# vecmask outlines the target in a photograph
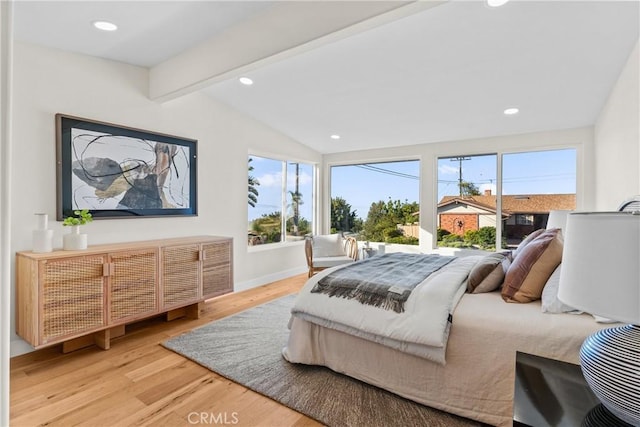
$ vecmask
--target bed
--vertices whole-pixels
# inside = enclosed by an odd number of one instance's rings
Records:
[[[343,320],[332,317],[319,322],[320,313],[314,312],[309,314],[299,306],[329,303],[334,314],[351,310],[360,302],[317,291],[318,283],[344,266],[326,270],[310,279],[302,289],[292,311],[289,340],[282,354],[288,362],[323,366],[382,388],[419,403],[489,424],[499,426],[511,425],[516,351],[577,363],[579,348],[586,337],[606,325],[596,322],[592,316],[578,313],[554,300],[555,294],[545,299],[544,310],[554,314],[543,312],[543,303],[535,297],[528,303],[508,303],[504,288],[482,293],[455,293],[450,308],[453,320],[444,334],[444,360],[396,346],[364,334],[354,334],[351,326],[342,324]],[[458,259],[430,275],[412,291],[406,303],[410,312],[416,290],[444,275],[449,268],[468,269],[460,285],[463,290],[468,288],[468,273],[486,256],[472,256]],[[547,265],[543,285],[552,289],[548,282],[557,281],[559,274],[558,262]],[[525,257],[523,252],[514,258],[510,266],[501,263],[505,275],[512,269],[522,272],[524,265],[516,265],[521,256]],[[365,308],[369,312],[386,319],[396,316],[403,317],[403,313],[392,314],[379,308]],[[540,235],[526,243],[535,246]],[[538,260],[548,255],[549,250],[541,255],[536,253]],[[307,298],[313,298],[314,303],[302,302]],[[526,267],[531,271],[536,270],[536,265]]]

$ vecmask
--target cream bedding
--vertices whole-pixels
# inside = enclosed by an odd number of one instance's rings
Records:
[[[587,336],[602,327],[588,314],[542,314],[539,302],[524,304],[508,304],[503,301],[499,292],[484,294],[465,294],[458,304],[449,336],[446,366],[335,330],[322,327],[294,317],[290,325],[291,331],[288,344],[283,350],[284,357],[290,362],[326,366],[337,372],[343,373],[423,404],[493,425],[505,426],[511,425],[516,351],[577,363],[580,345]]]
[[[466,280],[471,269],[481,257],[476,256],[458,258],[434,272],[415,287],[406,301],[403,313],[364,304],[354,299],[349,299],[312,292],[313,287],[328,274],[349,267],[343,266],[321,272],[310,279],[300,292],[292,309],[292,315],[316,324],[337,330],[398,349],[404,352],[420,356],[444,365],[446,360],[445,354],[450,327],[449,317],[454,311],[466,288]]]

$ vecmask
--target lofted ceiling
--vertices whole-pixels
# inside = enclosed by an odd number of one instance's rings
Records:
[[[193,77],[194,85],[185,84],[181,93],[198,90],[323,153],[328,153],[579,127],[593,125],[639,36],[640,1],[539,1],[513,0],[498,9],[487,6],[484,1],[356,2],[188,1],[19,1],[15,3],[14,33],[17,40],[148,67],[153,74],[172,62],[187,70],[199,66],[183,54],[218,40],[229,51],[244,49],[244,45],[233,45],[233,40],[251,40],[245,56],[207,78]],[[121,28],[113,33],[102,33],[91,28],[90,22],[99,19],[114,21]],[[255,84],[243,87],[236,79],[243,74],[251,78]],[[502,111],[510,107],[519,107],[520,113],[506,117]],[[250,34],[259,22],[263,32]]]

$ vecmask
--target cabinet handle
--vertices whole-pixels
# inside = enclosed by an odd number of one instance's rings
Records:
[[[103,266],[103,276],[106,276],[104,277],[115,275],[115,263],[104,263]]]

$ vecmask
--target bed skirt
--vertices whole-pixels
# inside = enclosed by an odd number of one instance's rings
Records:
[[[516,351],[519,351],[578,364],[580,347],[586,336],[603,327],[589,315],[557,314],[542,314],[539,302],[527,304],[506,304],[496,292],[491,294],[465,295],[457,307],[448,343],[447,364],[443,366],[415,356],[338,331],[322,327],[294,317],[290,325],[291,331],[288,345],[283,350],[283,356],[290,362],[324,366],[425,405],[496,426],[512,426],[512,411],[514,387]]]

